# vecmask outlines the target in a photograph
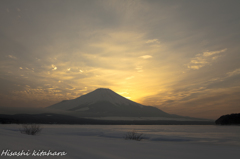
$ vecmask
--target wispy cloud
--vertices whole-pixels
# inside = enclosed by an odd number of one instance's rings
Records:
[[[227,49],[226,47],[225,49],[224,49],[217,51],[209,51],[203,52],[203,56],[210,56],[221,53],[225,52]]]
[[[13,59],[17,59],[18,58],[12,55],[8,55],[9,58]]]
[[[232,76],[239,75],[240,73],[240,68],[236,69],[233,71],[227,73],[227,74],[230,78]]]
[[[139,57],[139,58],[145,59],[149,59],[153,57],[150,55],[144,55]]]
[[[135,68],[137,71],[138,72],[143,72],[143,67],[141,66],[139,66]]]
[[[200,69],[200,68],[205,66],[206,65],[210,64],[213,60],[216,60],[219,56],[218,54],[225,52],[228,49],[227,48],[217,51],[208,51],[201,53],[203,54],[198,54],[193,58],[192,58],[190,62],[187,66],[189,69],[193,69],[195,70]]]
[[[28,104],[29,106],[38,105],[43,107],[65,99],[72,99],[100,87],[107,87],[118,92],[127,92],[126,96],[137,102],[144,98],[149,97],[144,104],[149,105],[156,105],[167,110],[171,109],[170,113],[189,115],[200,110],[207,111],[211,109],[209,103],[218,103],[210,105],[216,107],[220,105],[227,110],[229,104],[237,103],[239,96],[231,94],[234,98],[229,97],[228,92],[238,92],[231,89],[239,89],[240,60],[238,40],[235,35],[239,30],[239,24],[237,20],[239,13],[239,2],[230,3],[226,0],[219,3],[208,3],[204,1],[193,1],[189,2],[174,0],[170,3],[162,1],[118,1],[107,0],[103,1],[75,1],[58,1],[61,9],[54,7],[54,3],[48,2],[30,1],[26,3],[4,2],[0,7],[5,13],[4,18],[0,18],[0,42],[0,67],[1,99],[9,99],[4,102],[13,105],[12,101],[16,99],[16,105]],[[19,104],[18,100],[26,100],[24,104]],[[46,101],[44,105],[37,104],[41,101]],[[230,103],[229,98],[234,100]],[[215,114],[211,111],[209,115]],[[32,9],[28,9],[29,4]]]
[[[129,76],[131,77],[127,77],[126,80],[129,80],[134,78],[136,76]]]
[[[147,40],[146,43],[160,43],[158,39],[153,39],[151,40]]]

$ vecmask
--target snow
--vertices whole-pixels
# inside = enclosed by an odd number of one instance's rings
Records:
[[[166,159],[211,159],[216,158],[221,159],[230,158],[237,158],[240,154],[240,127],[238,126],[168,126],[154,125],[150,126],[120,125],[116,126],[88,125],[42,125],[43,129],[39,135],[33,136],[22,134],[18,131],[21,125],[0,125],[0,154],[4,150],[19,151],[23,150],[31,152],[41,150],[48,151],[63,151],[67,153],[65,156],[54,156],[56,157],[46,156],[39,157],[31,156],[23,156],[19,158],[45,158],[88,159],[157,159],[161,158]],[[123,137],[126,132],[134,130],[144,134],[144,139],[140,141],[124,140]],[[1,156],[0,158],[16,158],[14,157],[7,157]]]
[[[116,106],[119,105],[132,105],[142,107],[142,105],[127,99],[119,95],[113,91],[109,89],[105,88],[100,88],[85,95],[83,95],[75,99],[69,100],[65,100],[59,103],[57,103],[51,106],[48,107],[62,110],[68,110],[77,107],[81,105],[90,105],[99,102],[103,101],[107,101],[111,103]]]
[[[69,100],[65,100],[61,102],[55,104],[46,108],[48,109],[64,111],[68,114],[81,118],[86,117],[98,119],[95,117],[100,117],[104,120],[108,120],[113,117],[113,120],[178,120],[185,121],[189,120],[196,121],[202,120],[203,119],[198,119],[180,116],[175,115],[173,114],[169,114],[155,107],[151,106],[145,106],[127,99],[111,90],[106,88],[99,88],[85,95],[83,95],[75,99]],[[131,119],[125,119],[122,117],[135,117]],[[143,117],[158,117],[156,118],[141,118]]]

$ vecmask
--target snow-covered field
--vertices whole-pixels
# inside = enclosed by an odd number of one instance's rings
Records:
[[[240,155],[240,126],[216,126],[212,125],[204,126],[195,126],[153,125],[149,126],[141,125],[136,126],[134,125],[110,125],[106,126],[100,125],[42,125],[43,129],[39,135],[33,136],[22,134],[18,131],[21,125],[0,125],[0,148],[1,158],[52,158],[86,159],[215,159],[238,158]],[[140,141],[127,140],[123,139],[125,133],[134,130],[144,134],[144,139]],[[9,157],[4,155],[7,150],[14,152],[20,151],[27,152],[31,155],[28,156]],[[37,152],[45,154],[49,151],[54,152],[54,151],[68,153],[62,156],[35,156]]]

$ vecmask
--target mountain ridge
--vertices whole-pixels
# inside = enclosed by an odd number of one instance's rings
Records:
[[[103,101],[107,101],[111,103],[116,106],[119,105],[132,105],[142,107],[144,106],[140,104],[130,100],[122,96],[107,88],[99,88],[87,94],[81,96],[77,98],[69,100],[64,100],[59,103],[57,103],[48,107],[49,108],[55,108],[63,110],[70,110],[80,106],[81,105],[89,105]]]
[[[55,104],[48,107],[47,108],[63,110],[70,112],[75,116],[82,117],[157,117],[180,118],[191,118],[172,114],[169,114],[155,107],[151,106],[147,106],[137,103],[126,98],[122,96],[107,88],[99,88],[95,90],[79,97],[74,99],[69,100],[65,100],[61,102]]]

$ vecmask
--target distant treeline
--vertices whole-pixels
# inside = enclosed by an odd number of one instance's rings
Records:
[[[212,125],[215,123],[212,121],[187,121],[167,120],[101,120],[91,119],[79,118],[71,116],[65,115],[55,114],[51,114],[47,113],[49,114],[22,114],[8,115],[0,114],[0,123],[3,124],[34,124],[32,123],[39,124],[78,124],[105,125]]]
[[[218,125],[240,125],[240,113],[236,114],[230,114],[221,116],[221,117],[214,122]]]

